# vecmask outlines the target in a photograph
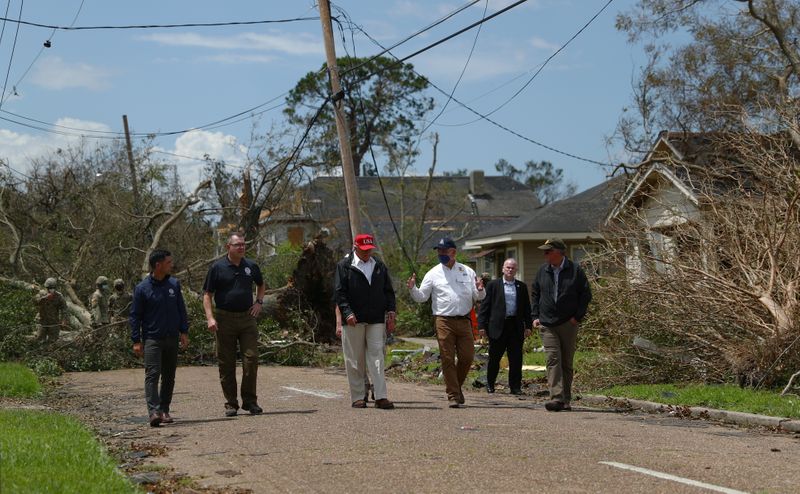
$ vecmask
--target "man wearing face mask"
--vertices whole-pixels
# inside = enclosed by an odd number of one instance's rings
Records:
[[[483,300],[485,296],[483,281],[477,277],[472,269],[456,261],[456,244],[451,238],[442,238],[436,246],[440,263],[425,274],[419,288],[416,287],[416,273],[406,282],[412,299],[420,303],[432,298],[432,310],[435,320],[435,326],[449,406],[456,409],[465,403],[465,398],[461,389],[474,358],[474,343],[470,318],[470,312],[475,301]]]

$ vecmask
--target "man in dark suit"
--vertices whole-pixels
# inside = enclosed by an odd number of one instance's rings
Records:
[[[511,257],[503,263],[503,277],[490,281],[486,288],[486,297],[481,303],[478,315],[478,326],[481,336],[486,336],[488,331],[489,343],[489,360],[487,370],[487,392],[494,393],[501,358],[507,351],[509,364],[509,385],[511,394],[521,394],[523,342],[531,333],[532,324],[530,300],[525,283],[515,279],[518,263]]]

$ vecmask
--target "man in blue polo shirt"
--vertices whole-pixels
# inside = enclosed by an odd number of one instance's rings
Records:
[[[165,250],[154,250],[149,257],[150,274],[141,282],[135,288],[129,320],[134,353],[140,357],[144,354],[145,372],[145,392],[150,426],[157,427],[162,423],[173,423],[170,408],[175,381],[179,339],[181,347],[185,349],[188,345],[188,319],[179,281],[170,277],[173,265],[171,254]],[[159,378],[161,385],[159,392]]]
[[[204,293],[203,302],[208,330],[216,334],[217,352],[220,380],[225,400],[225,415],[229,417],[236,416],[239,408],[237,395],[236,364],[237,344],[242,356],[242,380],[241,387],[242,409],[258,415],[263,411],[257,402],[258,340],[258,332],[256,320],[261,311],[265,287],[261,271],[256,263],[245,258],[245,238],[239,234],[231,234],[226,244],[227,255],[213,264],[208,271],[203,288]],[[257,296],[253,299],[253,285],[257,286]]]

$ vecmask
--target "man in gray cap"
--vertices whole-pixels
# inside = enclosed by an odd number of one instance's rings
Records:
[[[538,248],[542,250],[546,261],[540,268],[532,284],[531,294],[533,326],[538,327],[547,358],[546,362],[550,400],[544,405],[548,411],[571,410],[571,389],[574,371],[573,364],[579,324],[586,314],[592,295],[586,275],[581,267],[566,257],[566,246],[561,239],[554,238],[548,240]]]
[[[436,332],[449,406],[458,409],[465,401],[461,388],[471,367],[474,356],[474,340],[470,315],[474,302],[484,299],[485,294],[482,280],[478,278],[472,269],[456,261],[456,245],[451,238],[442,238],[436,246],[440,263],[425,274],[419,288],[416,287],[416,273],[406,282],[413,301],[420,303],[431,298]]]
[[[61,327],[66,327],[67,309],[66,302],[62,294],[56,290],[58,281],[54,278],[48,278],[44,284],[45,289],[39,292],[34,298],[34,302],[38,310],[36,318],[38,329],[37,336],[37,340],[45,343],[57,341]]]

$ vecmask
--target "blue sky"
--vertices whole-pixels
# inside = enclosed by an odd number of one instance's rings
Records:
[[[0,120],[0,156],[16,169],[24,172],[33,156],[80,141],[81,129],[121,132],[121,115],[127,113],[133,132],[166,132],[199,127],[276,98],[275,106],[303,75],[322,66],[324,54],[319,20],[283,24],[171,29],[57,31],[24,25],[20,27],[12,60],[11,51],[17,24],[7,22],[0,46],[0,78],[4,78],[11,59],[6,95],[0,116],[72,135],[55,134]],[[499,123],[531,139],[571,154],[602,162],[617,162],[628,159],[618,147],[607,147],[606,138],[613,133],[621,110],[630,103],[631,82],[643,57],[641,47],[627,45],[625,36],[614,29],[615,14],[631,6],[634,0],[615,0],[588,28],[550,62],[527,88],[491,117]],[[522,87],[536,69],[606,4],[607,0],[531,0],[484,24],[455,97],[481,112],[490,112]],[[309,0],[224,2],[200,0],[116,2],[92,0],[26,1],[22,7],[23,21],[62,26],[83,26],[246,21],[317,16],[316,4]],[[501,157],[519,166],[526,160],[547,160],[565,170],[565,176],[582,190],[603,181],[608,169],[546,150],[481,120],[452,102],[429,131],[439,132],[438,170],[479,169],[494,175],[494,163]],[[340,0],[333,2],[383,45],[390,45],[468,2],[425,0]],[[211,156],[242,164],[254,124],[251,118],[229,126],[156,138],[158,150],[189,157]],[[446,91],[451,91],[464,67],[476,33],[475,29],[410,60],[418,71]],[[393,50],[398,57],[406,55],[481,18],[486,4],[483,0],[434,29]],[[158,158],[177,164],[187,184],[197,183],[201,162],[162,153]],[[283,122],[281,106],[257,116],[257,128],[261,132]],[[362,35],[355,38],[358,56],[375,54],[380,49]],[[423,174],[430,164],[430,145],[424,140],[416,171]],[[489,0],[488,14],[512,3],[507,0]],[[18,18],[21,0],[10,0],[8,18]],[[346,52],[337,36],[337,55]],[[447,99],[432,91],[440,106]],[[45,122],[38,124],[6,112]],[[48,38],[52,47],[41,49]]]

